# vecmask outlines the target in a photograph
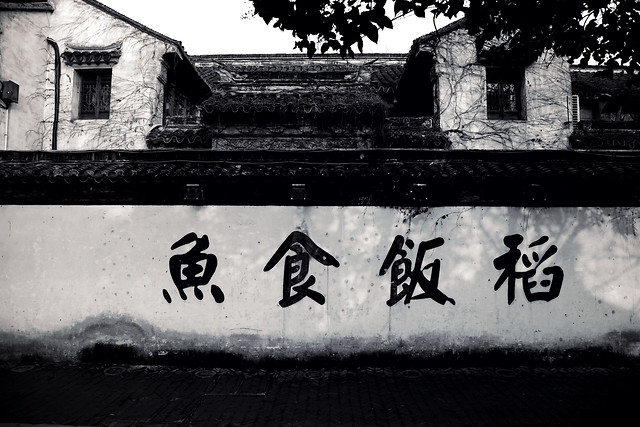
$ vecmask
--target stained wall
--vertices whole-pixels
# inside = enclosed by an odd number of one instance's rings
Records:
[[[39,11],[1,10],[0,15],[0,80],[5,81],[9,80],[19,85],[19,97],[18,102],[9,104],[8,109],[0,107],[0,143],[5,150],[5,133],[6,135],[6,148],[10,150],[27,150],[42,149],[43,118],[44,104],[46,97],[50,95],[45,91],[45,71],[48,58],[47,35],[43,30],[48,24],[51,15],[51,11]],[[9,123],[7,128],[7,119]]]
[[[124,148],[129,149],[146,149],[144,137],[154,125],[162,124],[163,85],[158,79],[161,74],[161,59],[164,53],[176,48],[86,3],[76,0],[55,0],[56,9],[47,32],[59,44],[61,53],[74,46],[87,47],[103,47],[121,42],[121,55],[117,63],[112,68],[110,115],[108,120],[97,120],[78,119],[73,104],[73,94],[77,87],[78,76],[74,68],[62,61],[62,70],[58,146],[59,150]],[[53,99],[48,97],[45,112],[45,117],[52,117]],[[49,72],[52,72],[53,57],[49,59]]]
[[[54,12],[14,11],[1,11],[0,18],[2,33],[0,63],[0,78],[14,81],[20,85],[20,101],[10,107],[9,150],[48,150],[52,148],[52,141],[55,107],[55,52],[47,37],[58,44],[60,53],[75,49],[97,50],[119,43],[121,54],[117,63],[112,66],[110,113],[109,119],[79,119],[76,107],[79,87],[77,69],[105,68],[104,64],[69,65],[62,58],[61,69],[57,150],[98,149],[146,149],[145,137],[153,127],[162,123],[164,91],[162,58],[166,52],[176,52],[177,47],[99,9],[79,0],[53,0]]]
[[[567,99],[571,94],[571,81],[568,62],[550,51],[546,52],[533,63],[525,67],[522,89],[523,120],[502,120],[488,119],[487,112],[486,77],[486,66],[478,60],[474,38],[468,35],[464,29],[459,29],[442,36],[433,46],[426,48],[433,51],[435,59],[436,93],[439,113],[440,127],[452,141],[451,149],[567,149],[570,130]]]
[[[377,207],[133,206],[5,206],[0,208],[0,340],[4,356],[31,353],[71,358],[96,343],[131,345],[148,354],[185,350],[233,352],[250,358],[348,354],[375,351],[428,355],[451,351],[472,351],[498,348],[540,351],[602,346],[636,356],[640,351],[638,313],[640,271],[639,210],[635,208],[574,208],[448,207],[414,210]]]

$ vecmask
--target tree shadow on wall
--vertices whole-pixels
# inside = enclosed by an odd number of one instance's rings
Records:
[[[477,321],[489,324],[494,323],[494,331],[514,331],[514,322],[542,344],[568,349],[574,347],[602,346],[630,354],[640,355],[640,334],[637,319],[640,302],[636,291],[640,278],[640,249],[636,227],[640,212],[637,208],[608,208],[588,207],[566,208],[473,208],[483,210],[482,220],[473,227],[479,241],[485,244],[472,244],[473,239],[453,249],[457,258],[470,260],[479,259],[495,264],[482,270],[474,263],[468,262],[463,269],[466,283],[476,283],[497,295],[495,317],[492,313]],[[518,261],[514,270],[522,274],[516,278],[514,298],[507,297],[508,285],[506,266],[498,266],[515,247],[509,249],[505,236],[523,236],[517,253],[511,252]],[[555,297],[543,294],[549,291],[549,280],[544,288],[544,266],[556,265],[565,271],[559,295]],[[539,280],[531,296],[525,294],[523,275],[537,268],[538,272],[530,280]],[[492,266],[495,270],[491,278],[483,277]],[[552,279],[549,272],[546,279]]]

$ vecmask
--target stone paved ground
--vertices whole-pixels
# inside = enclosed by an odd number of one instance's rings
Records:
[[[151,366],[81,364],[29,364],[6,363],[0,366],[0,425],[35,424],[125,426],[149,425],[240,426],[324,426],[345,425],[368,426],[514,426],[633,425],[637,423],[636,410],[640,396],[640,368],[634,366],[598,368],[591,367],[535,368],[530,367],[425,369],[374,368],[324,369],[212,369]]]

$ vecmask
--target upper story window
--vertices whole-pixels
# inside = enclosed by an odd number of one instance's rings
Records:
[[[122,42],[117,42],[107,46],[85,46],[67,45],[66,50],[60,55],[66,64],[75,69],[75,76],[74,89],[72,97],[73,107],[73,117],[80,119],[109,119],[111,109],[112,69],[118,62],[121,55]]]
[[[486,73],[487,79],[487,110],[489,119],[510,120],[517,120],[525,118],[523,106],[523,89],[524,73],[522,69],[497,67],[487,67]]]
[[[78,119],[108,119],[110,114],[111,84],[111,69],[99,69],[97,70],[77,70],[77,74],[79,79],[79,88]]]

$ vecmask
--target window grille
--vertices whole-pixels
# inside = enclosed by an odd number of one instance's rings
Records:
[[[487,68],[487,110],[489,119],[516,120],[524,118],[522,103],[522,93],[523,71],[516,69],[494,68]]]
[[[111,70],[84,70],[79,72],[80,82],[79,118],[84,119],[108,119],[110,114],[111,75]]]
[[[570,97],[571,117],[571,122],[576,123],[580,121],[580,107],[579,96],[577,95],[573,95]]]

